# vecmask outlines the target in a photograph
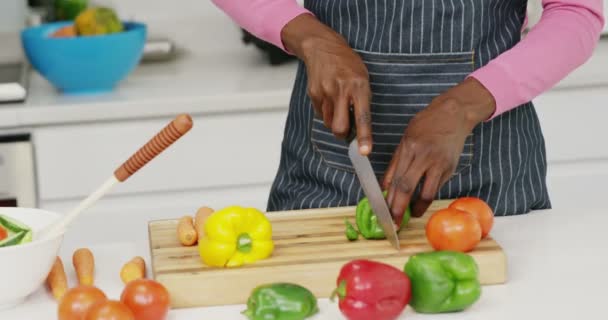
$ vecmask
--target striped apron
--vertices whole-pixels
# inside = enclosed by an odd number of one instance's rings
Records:
[[[321,21],[344,36],[352,48],[360,54],[369,71],[372,93],[371,109],[372,113],[373,149],[370,159],[380,181],[409,121],[435,97],[463,80],[470,73],[513,46],[519,41],[527,4],[524,0],[305,0],[305,6]],[[479,124],[467,138],[456,170],[451,178],[438,192],[436,199],[451,199],[464,196],[474,196],[485,200],[494,210],[496,215],[513,215],[551,207],[546,184],[546,163],[545,144],[538,118],[532,103],[527,103],[486,122]],[[315,115],[307,91],[307,77],[305,67],[300,61],[294,86],[282,144],[281,160],[268,203],[268,211],[344,206],[355,205],[364,195],[347,154],[347,146],[344,141],[336,138]]]

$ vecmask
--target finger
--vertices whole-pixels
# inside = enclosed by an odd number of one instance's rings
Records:
[[[372,150],[372,118],[370,108],[371,93],[370,93],[369,89],[360,89],[352,94],[352,100],[354,105],[354,109],[356,124],[350,124],[356,126],[359,149],[360,153],[365,156],[369,155]]]
[[[395,221],[395,223],[400,224],[404,213],[410,202],[412,196],[421,178],[428,168],[428,163],[424,157],[419,157],[414,159],[409,167],[405,171],[398,167],[397,174],[392,184],[394,187],[394,195],[392,200],[390,203],[391,212]]]
[[[332,129],[333,115],[334,107],[332,101],[329,99],[324,99],[322,103],[322,111],[324,124],[328,129]]]
[[[386,170],[383,177],[382,186],[384,190],[389,190],[390,188],[390,184],[391,184],[398,161],[400,153],[401,144],[399,144],[396,149]]]
[[[337,138],[344,139],[348,134],[351,126],[349,116],[349,106],[347,102],[346,98],[342,99],[339,99],[337,104],[335,104],[333,110],[333,114],[332,131]]]
[[[349,123],[348,115],[349,109],[349,101],[348,97],[344,91],[341,91],[334,95],[333,104],[333,113],[338,112],[338,110],[342,113],[341,117],[346,117],[345,121],[341,120],[340,126],[341,125],[347,124]],[[350,124],[348,124],[346,132],[345,136],[346,135],[348,134],[348,129],[350,128]],[[339,128],[342,129],[344,128]]]
[[[322,114],[323,97],[315,92],[313,93],[314,90],[309,90],[308,95],[310,99],[313,109],[314,110],[317,117],[322,117],[323,113]]]
[[[394,170],[393,168],[388,186],[387,200],[389,204],[393,202],[396,193],[395,178],[399,175],[398,173],[404,174],[412,163],[414,159],[414,153],[409,151],[400,143],[398,147],[398,152],[395,153],[391,162],[394,162]]]
[[[412,211],[412,217],[419,217],[423,215],[433,201],[438,191],[441,182],[442,176],[442,171],[434,167],[429,169],[425,175],[425,180],[423,186],[419,195],[417,199],[413,202]]]

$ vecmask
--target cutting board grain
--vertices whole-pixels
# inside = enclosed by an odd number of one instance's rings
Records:
[[[170,293],[173,307],[178,308],[235,304],[245,303],[252,289],[261,284],[276,282],[295,282],[308,288],[319,298],[325,298],[331,295],[340,268],[350,260],[363,258],[384,262],[401,269],[412,254],[432,250],[425,237],[424,226],[430,215],[435,211],[448,205],[450,201],[435,201],[423,217],[411,219],[409,225],[399,233],[401,251],[397,251],[385,240],[361,240],[349,243],[344,234],[344,218],[349,219],[354,225],[354,207],[348,207],[268,213],[268,217],[272,221],[275,249],[271,257],[253,264],[237,268],[211,268],[202,264],[196,246],[188,247],[181,246],[176,235],[177,220],[166,220],[152,221],[148,224],[153,277],[167,288]],[[480,280],[483,285],[501,284],[507,281],[507,266],[505,253],[495,240],[488,238],[483,240],[471,254],[479,265],[480,273]]]

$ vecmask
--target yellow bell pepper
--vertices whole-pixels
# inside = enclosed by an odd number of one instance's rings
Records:
[[[272,238],[272,228],[270,222],[263,213],[253,208],[245,208],[237,206],[231,206],[215,212],[206,219],[204,227],[204,235],[199,241],[199,253],[205,265],[217,267],[236,267],[269,257],[274,249]]]

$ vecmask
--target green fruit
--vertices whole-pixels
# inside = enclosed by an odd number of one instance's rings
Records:
[[[88,7],[88,0],[55,0],[55,12],[56,20],[73,20],[82,12]]]
[[[83,12],[76,18],[75,23],[76,30],[78,35],[88,36],[95,35],[102,35],[115,33],[123,31],[123,25],[115,11],[109,8],[101,7],[91,8]]]

